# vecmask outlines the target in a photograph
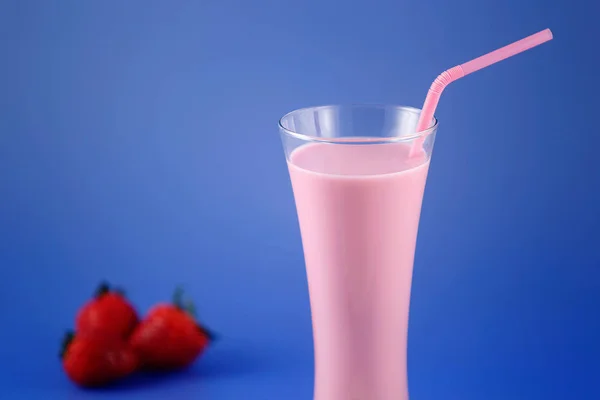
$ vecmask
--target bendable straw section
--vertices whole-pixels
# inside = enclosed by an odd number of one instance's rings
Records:
[[[420,117],[417,125],[416,132],[420,132],[429,128],[433,122],[434,113],[440,98],[443,91],[450,83],[463,77],[466,75],[463,70],[463,69],[460,65],[451,68],[441,73],[434,81],[431,85],[424,103]],[[412,157],[422,150],[422,144],[427,137],[423,136],[416,139],[411,148],[409,155],[409,157]]]
[[[475,59],[445,71],[436,78],[429,90],[423,106],[417,126],[416,132],[421,132],[430,127],[441,94],[448,84],[469,74],[508,58],[546,42],[552,39],[553,35],[549,28],[513,43],[479,57]],[[421,151],[425,137],[423,136],[414,141],[409,155],[412,157]]]
[[[459,65],[445,71],[438,76],[431,85],[422,110],[416,131],[420,132],[430,127],[436,107],[443,91],[450,83],[465,76],[463,68]]]

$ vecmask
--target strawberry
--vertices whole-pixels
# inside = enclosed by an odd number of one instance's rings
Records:
[[[136,355],[129,347],[126,341],[119,338],[93,335],[78,335],[68,332],[65,336],[61,353],[62,365],[68,377],[76,384],[83,387],[98,387],[106,385],[131,375],[138,368],[138,359]]]
[[[76,332],[80,334],[88,335],[115,336],[126,340],[137,324],[139,319],[135,309],[125,297],[122,291],[116,290],[111,290],[110,286],[106,283],[102,283],[96,291],[95,297],[82,306],[77,315],[76,320]]]
[[[142,367],[149,370],[172,370],[187,367],[199,357],[214,338],[211,332],[196,322],[194,304],[188,303],[184,306],[182,302],[183,291],[179,289],[175,292],[173,304],[164,303],[154,306],[143,321],[135,329],[130,339],[129,343],[138,356]]]

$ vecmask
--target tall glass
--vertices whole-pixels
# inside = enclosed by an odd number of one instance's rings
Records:
[[[280,119],[279,128],[287,161],[295,199],[303,245],[309,288],[315,352],[315,400],[408,400],[406,361],[408,317],[414,255],[422,201],[437,125],[435,118],[427,131],[415,133],[420,110],[409,107],[369,105],[327,106],[295,110]],[[423,140],[423,152],[409,158],[410,147],[418,139]]]

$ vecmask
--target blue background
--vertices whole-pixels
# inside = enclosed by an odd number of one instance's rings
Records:
[[[0,322],[0,399],[141,399],[170,397],[181,399],[310,399],[312,394],[312,346],[308,294],[294,203],[276,125],[279,117],[294,108],[331,103],[370,102],[421,106],[429,84],[443,70],[550,26],[554,41],[459,81],[445,92],[437,112],[440,128],[423,207],[415,270],[409,349],[411,396],[414,400],[600,399],[600,187],[598,105],[598,3],[592,0],[414,1],[253,0],[151,1],[14,0],[0,2]],[[175,285],[182,282],[197,304],[203,321],[221,334],[222,339],[191,371],[162,380],[141,379],[107,391],[87,392],[74,388],[63,375],[56,353],[62,333],[73,324],[74,313],[102,278],[126,287],[142,313],[155,301],[168,299]]]

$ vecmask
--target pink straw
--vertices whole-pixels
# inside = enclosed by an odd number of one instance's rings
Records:
[[[431,85],[424,103],[417,126],[416,131],[420,132],[429,128],[431,123],[441,94],[448,84],[467,75],[537,46],[551,40],[553,36],[549,28],[484,55],[465,63],[449,69],[440,74]],[[422,149],[422,144],[426,137],[421,137],[415,141],[411,149],[410,155],[413,156]]]

